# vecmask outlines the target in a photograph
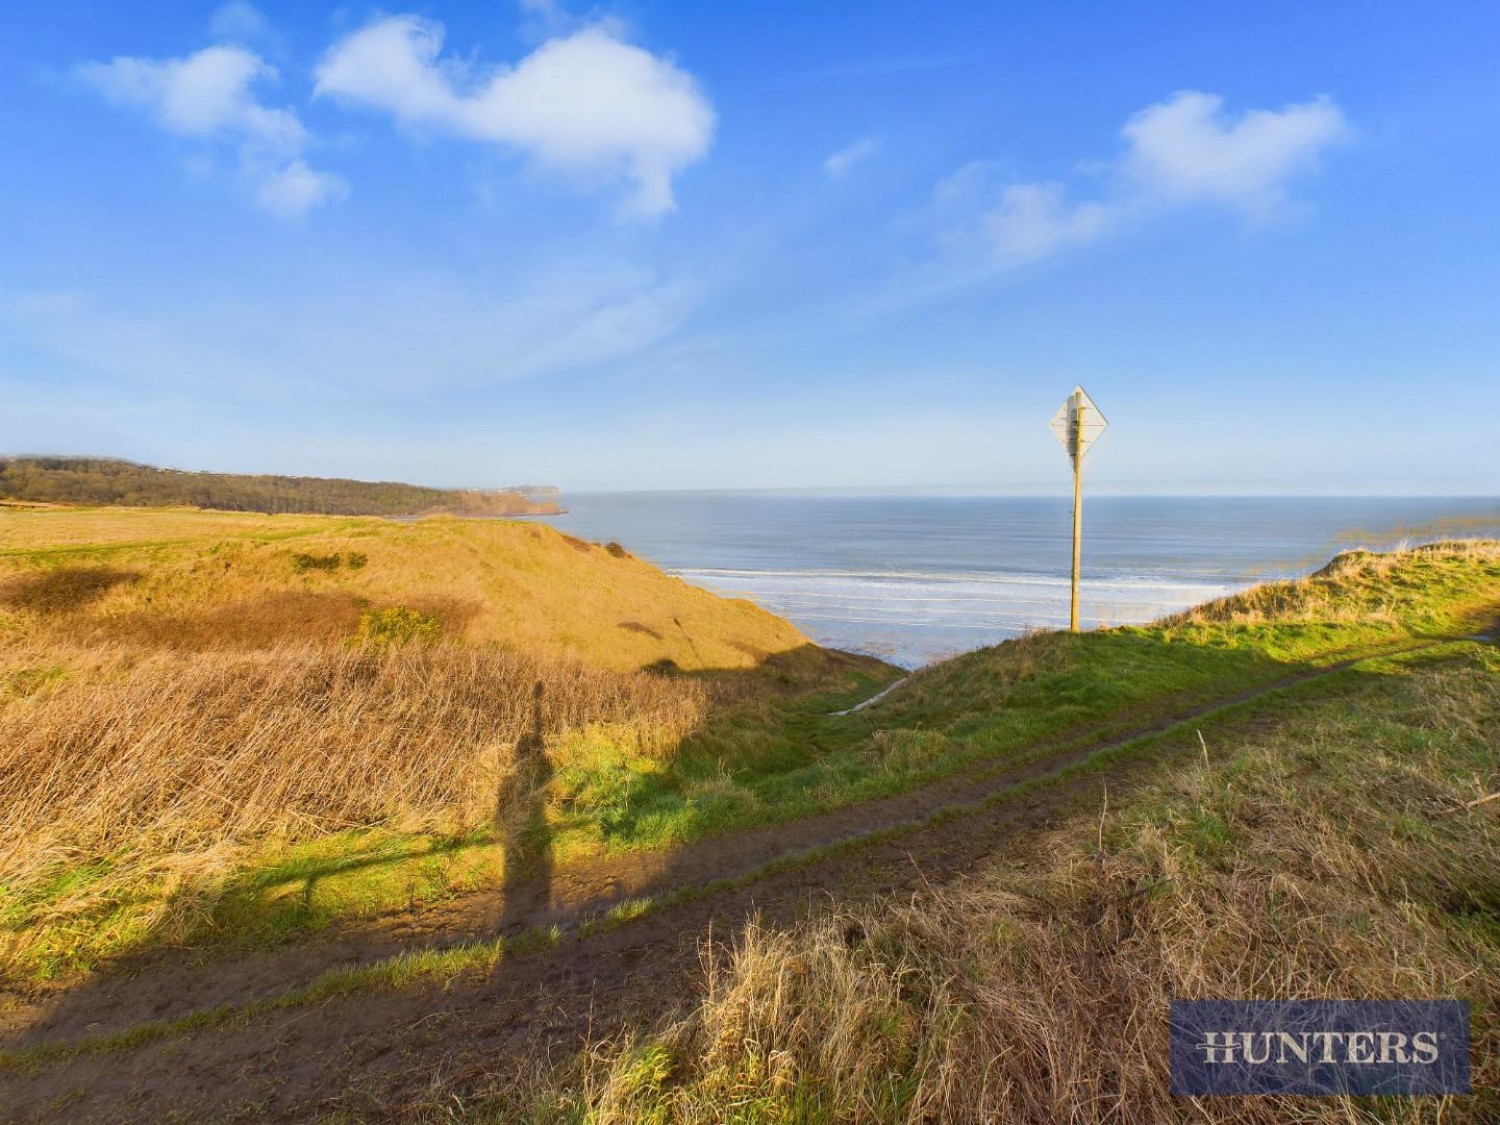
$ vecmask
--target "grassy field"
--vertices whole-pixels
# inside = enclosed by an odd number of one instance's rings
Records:
[[[906,899],[825,912],[798,927],[749,926],[722,957],[709,957],[697,987],[701,1000],[659,1030],[640,1029],[590,1044],[561,1068],[502,1066],[489,1091],[462,1096],[440,1119],[473,1122],[878,1122],[989,1121],[1486,1122],[1500,1118],[1500,811],[1484,798],[1500,790],[1500,656],[1493,647],[1463,643],[1367,664],[1349,688],[1330,699],[1279,708],[1224,743],[1185,737],[1162,749],[1163,765],[1122,799],[1081,809],[1050,831],[1029,835],[974,875]],[[1473,1002],[1473,1096],[1441,1098],[1222,1098],[1192,1103],[1169,1095],[1165,1011],[1171,998],[1456,997]]]
[[[1306,580],[1270,584],[1145,627],[1023,637],[921,670],[867,710],[839,713],[899,677],[895,668],[817,649],[778,618],[673,581],[617,548],[580,544],[542,526],[442,519],[418,523],[170,512],[6,512],[0,550],[0,943],[6,987],[20,1004],[77,987],[156,948],[223,957],[293,945],[312,930],[386,918],[479,891],[508,898],[534,868],[583,872],[615,856],[659,856],[950,779],[979,779],[1036,765],[1042,773],[995,796],[1007,801],[1119,767],[1150,770],[1151,783],[1027,842],[992,870],[912,900],[834,912],[797,928],[751,927],[700,982],[705,1000],[668,1024],[597,1042],[564,1066],[511,1066],[443,1095],[459,1119],[758,1121],[1169,1118],[1151,1012],[1168,995],[1462,995],[1476,1000],[1477,1033],[1493,1044],[1497,955],[1494,802],[1464,806],[1497,789],[1495,651],[1466,637],[1500,619],[1500,543],[1456,542],[1384,556],[1346,554]],[[364,991],[477,984],[511,955],[562,945],[546,928],[452,947],[418,947],[233,1006],[111,1030],[87,1050],[114,1050]],[[811,854],[617,907],[581,927],[576,939],[807,861]],[[1244,1120],[1285,1120],[1287,1105],[1235,1109]],[[1294,1113],[1308,1120],[1360,1120],[1347,1106]],[[1208,740],[1188,739],[1181,716],[1201,713]],[[1255,697],[1256,724],[1236,719],[1239,697]],[[71,1049],[42,1047],[14,1059],[66,1057]],[[1429,1119],[1403,1107],[1373,1119]]]
[[[618,547],[583,543],[538,523],[437,517],[404,523],[375,519],[104,508],[0,510],[0,562],[7,588],[0,598],[0,629],[11,647],[24,631],[49,648],[118,646],[182,652],[254,650],[291,642],[334,643],[353,635],[367,610],[405,606],[437,619],[443,636],[468,643],[496,642],[541,658],[575,659],[602,669],[633,670],[653,665],[689,670],[745,669],[809,643],[794,627],[748,602],[723,599],[669,577]]]
[[[535,760],[545,759],[569,848],[595,849],[636,780],[669,769],[685,738],[723,712],[796,705],[801,695],[832,690],[850,698],[895,674],[881,664],[823,653],[788,624],[747,602],[722,599],[669,577],[617,547],[585,544],[542,525],[438,518],[414,522],[183,511],[13,510],[0,515],[0,829],[0,966],[12,988],[74,974],[150,941],[274,940],[336,918],[369,914],[491,883],[505,868],[504,845],[537,806]],[[318,893],[288,909],[285,889],[316,870]]]
[[[616,843],[644,845],[684,836],[671,828],[683,808],[683,782],[715,779],[712,809],[695,820],[694,830],[720,830],[788,819],[859,800],[897,793],[973,766],[1020,762],[1077,741],[1105,741],[1115,733],[1192,707],[1333,664],[1419,641],[1465,634],[1490,621],[1500,602],[1500,548],[1490,544],[1440,547],[1391,556],[1346,555],[1322,574],[1294,582],[1273,583],[1151,626],[1118,628],[1086,634],[1042,633],[976,651],[920,671],[874,708],[844,716],[782,705],[729,715],[684,742],[671,771],[642,778],[613,823]]]
[[[816,650],[789,626],[747,603],[722,600],[667,577],[619,550],[580,543],[541,526],[441,519],[409,524],[315,518],[86,511],[9,514],[1,544],[0,789],[11,811],[0,831],[0,923],[8,986],[19,991],[72,977],[152,944],[274,944],[334,923],[504,883],[530,862],[581,863],[606,852],[658,850],[904,791],[962,770],[1016,763],[1327,664],[1425,637],[1452,636],[1499,596],[1500,558],[1492,547],[1463,545],[1390,557],[1343,556],[1333,569],[1300,582],[1275,584],[1151,627],[1033,636],[951,660],[914,676],[878,707],[841,717],[830,713],[892,680],[894,669]]]

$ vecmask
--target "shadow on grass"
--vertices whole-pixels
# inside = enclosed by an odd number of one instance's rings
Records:
[[[503,908],[499,922],[502,931],[510,929],[550,905],[552,884],[552,834],[547,815],[548,788],[553,772],[546,750],[544,734],[543,683],[539,680],[534,686],[532,724],[515,746],[512,768],[496,791],[495,824],[501,843]]]
[[[404,835],[377,827],[342,831],[251,856],[215,888],[201,879],[175,880],[158,876],[125,884],[109,859],[77,863],[29,901],[1,903],[0,930],[25,939],[26,952],[0,968],[0,993],[41,1000],[51,988],[54,1008],[85,1011],[117,982],[170,969],[187,953],[195,963],[249,953],[256,959],[285,954],[291,976],[326,954],[318,949],[358,950],[360,959],[399,953],[402,949],[484,939],[552,922],[553,915],[613,902],[621,880],[596,876],[586,854],[569,866],[567,887],[556,887],[558,831],[567,832],[574,852],[619,842],[611,831],[584,831],[560,809],[545,737],[548,700],[536,693],[527,730],[513,751],[512,770],[496,789],[489,823],[467,835]],[[808,698],[862,692],[896,673],[877,661],[808,647],[806,651],[769,656],[757,668],[711,672],[658,671],[711,684],[711,714],[744,713],[749,723]],[[627,785],[617,818],[622,831],[636,824],[640,791]],[[653,877],[669,864],[671,839],[663,839],[655,856],[643,857],[638,870]],[[90,895],[90,885],[110,888],[93,907],[69,909],[66,902]],[[441,900],[481,891],[473,903],[448,909]],[[407,907],[431,907],[413,929]],[[274,951],[318,930],[318,941]],[[659,751],[669,761],[679,752],[672,746]],[[66,994],[66,982],[82,977]]]
[[[956,798],[972,803],[975,795],[927,791],[903,794],[839,812],[824,823],[816,818],[647,855],[611,858],[640,859],[642,879],[629,885],[581,887],[556,878],[549,834],[536,832],[537,801],[523,802],[526,811],[501,830],[514,846],[515,861],[502,867],[506,896],[485,919],[466,913],[463,927],[409,931],[387,927],[368,934],[374,940],[302,944],[242,962],[219,959],[197,966],[127,958],[56,998],[52,1008],[20,1034],[14,1046],[71,1040],[101,1025],[107,1030],[154,1018],[170,1018],[263,997],[304,984],[330,969],[370,963],[395,955],[446,949],[499,936],[517,936],[606,907],[616,907],[604,924],[633,917],[632,906],[693,888],[732,887],[741,875],[769,874],[799,854],[838,854],[840,841],[867,831],[880,840],[903,824],[929,818],[936,825],[953,811],[945,806]],[[1189,732],[1196,723],[1271,726],[1296,720],[1300,706],[1315,699],[1357,698],[1381,689],[1395,667],[1381,661],[1305,687],[1295,695],[1255,705],[1255,710],[1216,704],[1178,711],[1175,727],[1166,717],[1114,741],[1086,736],[1066,747],[1002,770],[990,798],[998,810],[1034,806],[1049,788],[1064,794],[1085,773],[1111,773],[1129,767],[1170,768],[1198,749]],[[801,885],[840,889],[848,877],[808,870]],[[665,939],[675,933],[669,918],[653,924]],[[892,847],[910,847],[897,836]]]
[[[0,607],[31,611],[46,615],[68,613],[85,607],[101,599],[116,586],[134,584],[143,576],[137,571],[105,566],[70,566],[19,574],[0,581]]]
[[[179,939],[190,946],[271,946],[303,932],[380,913],[400,906],[481,885],[493,867],[494,836],[486,830],[461,836],[435,837],[386,836],[375,833],[366,850],[341,836],[301,847],[297,857],[265,867],[254,868],[232,879],[203,921]],[[337,853],[318,854],[317,844],[336,842]]]
[[[690,846],[661,848],[653,854],[611,853],[591,883],[586,864],[557,867],[558,824],[548,819],[552,764],[543,750],[542,694],[533,695],[533,723],[515,751],[515,768],[497,792],[493,834],[419,846],[395,844],[358,855],[314,856],[242,877],[248,923],[273,889],[288,902],[277,907],[289,928],[268,937],[289,937],[317,906],[326,884],[374,870],[406,878],[413,860],[453,861],[465,858],[496,887],[494,845],[500,845],[499,891],[482,917],[471,910],[445,916],[462,927],[405,929],[400,921],[337,943],[317,943],[266,955],[285,959],[272,971],[219,962],[194,975],[196,997],[185,994],[170,1006],[189,1010],[292,986],[329,967],[515,933],[608,906],[626,906],[633,895],[663,894],[819,844],[814,828],[838,836],[908,821],[935,795],[910,792],[923,781],[981,759],[985,769],[1025,768],[1028,784],[1047,784],[1047,769],[1123,737],[1166,726],[1276,685],[1308,678],[1338,663],[1325,637],[1285,638],[1273,657],[1261,646],[1236,642],[1210,648],[1158,631],[1122,630],[1076,637],[1054,635],[978,651],[920,676],[877,708],[841,718],[828,715],[829,693],[792,694],[780,709],[762,693],[785,669],[761,667],[761,687],[740,698],[745,730],[709,728],[681,749],[682,785],[627,792],[614,821],[615,840],[644,834],[651,819],[685,807],[696,816]],[[62,995],[22,1039],[36,1041],[68,1036],[102,1012],[138,1011],[177,975],[174,966],[148,961],[162,943],[149,935],[95,976]],[[710,768],[730,753],[746,775],[715,795]],[[827,822],[777,826],[766,813],[804,815],[839,808]],[[759,824],[763,830],[742,837],[707,839],[717,828]],[[218,926],[233,930],[232,894],[216,914]],[[1374,668],[1355,673],[1363,683],[1387,674]],[[922,733],[921,739],[889,738],[892,730]],[[890,798],[852,809],[849,802],[880,797]],[[751,681],[747,678],[724,688],[729,696]],[[1373,633],[1349,636],[1369,647]],[[747,791],[760,807],[743,805]]]

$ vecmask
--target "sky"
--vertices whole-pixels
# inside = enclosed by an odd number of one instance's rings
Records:
[[[361,3],[54,0],[10,9],[0,41],[0,452],[97,453],[188,469],[347,476],[469,488],[547,482],[567,490],[848,487],[1066,494],[1071,478],[1047,422],[1076,383],[1084,386],[1111,423],[1088,465],[1091,489],[1110,494],[1500,494],[1500,6],[1473,4],[748,3]]]

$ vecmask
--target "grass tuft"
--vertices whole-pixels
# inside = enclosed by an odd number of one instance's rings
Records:
[[[426,614],[408,607],[399,606],[365,612],[360,619],[358,638],[361,643],[373,646],[393,646],[415,642],[430,643],[439,639],[442,633],[442,623],[436,615]]]

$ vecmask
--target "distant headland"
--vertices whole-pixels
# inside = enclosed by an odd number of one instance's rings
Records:
[[[400,483],[295,476],[212,473],[160,468],[119,459],[87,457],[26,455],[0,458],[0,499],[34,503],[103,506],[162,507],[178,506],[275,514],[319,514],[397,517],[436,514],[472,516],[554,515],[562,511],[555,487],[530,485],[501,489],[440,489]]]

